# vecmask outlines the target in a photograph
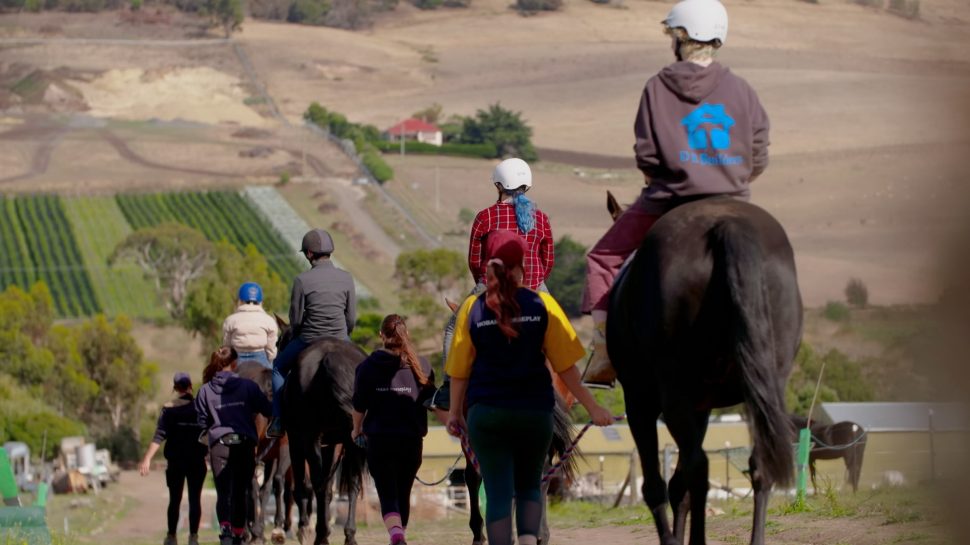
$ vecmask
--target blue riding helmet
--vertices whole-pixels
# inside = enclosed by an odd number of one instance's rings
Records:
[[[261,304],[263,301],[263,294],[260,284],[253,282],[247,282],[240,286],[238,294],[238,299],[240,303],[254,303]]]

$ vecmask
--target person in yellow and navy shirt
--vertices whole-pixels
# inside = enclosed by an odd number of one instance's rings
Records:
[[[605,427],[614,421],[609,412],[598,404],[582,384],[575,364],[584,354],[583,346],[558,303],[547,293],[538,293],[522,286],[522,265],[525,245],[520,236],[512,231],[495,231],[486,240],[487,272],[485,293],[467,298],[458,312],[455,334],[446,364],[446,372],[452,379],[448,429],[454,436],[467,429],[471,446],[479,461],[488,502],[486,525],[488,540],[492,545],[509,545],[513,542],[511,507],[515,497],[518,544],[536,545],[541,515],[540,486],[543,464],[552,439],[554,396],[551,377],[545,365],[546,359],[590,414],[594,424]],[[463,416],[467,401],[467,424]]]

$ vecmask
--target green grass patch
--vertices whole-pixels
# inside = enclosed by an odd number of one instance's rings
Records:
[[[130,263],[119,263],[112,267],[108,266],[107,261],[114,248],[130,233],[131,229],[113,197],[77,197],[65,199],[64,204],[65,212],[74,229],[83,261],[92,281],[95,291],[103,309],[109,315],[125,314],[129,316],[148,319],[163,319],[167,314],[157,297],[155,288],[138,267]]]
[[[585,501],[570,501],[550,504],[548,514],[551,526],[566,528],[571,527],[630,526],[638,526],[652,523],[652,517],[646,507],[641,505],[612,508],[602,504]]]

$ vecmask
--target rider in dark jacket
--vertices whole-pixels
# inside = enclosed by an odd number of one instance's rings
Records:
[[[324,338],[336,338],[348,340],[356,320],[356,294],[353,279],[349,273],[335,267],[330,257],[334,249],[332,237],[324,229],[314,229],[305,234],[302,243],[302,252],[313,268],[298,275],[293,284],[289,316],[293,337],[275,359],[273,367],[273,419],[267,432],[269,437],[279,437],[284,432],[280,421],[281,407],[281,393],[287,374],[301,352],[315,341]]]
[[[247,513],[247,499],[255,469],[255,447],[258,439],[254,419],[257,413],[267,416],[271,415],[271,404],[256,383],[236,375],[237,353],[231,347],[222,347],[212,354],[209,364],[204,373],[205,383],[200,390],[195,402],[199,423],[207,432],[211,464],[217,490],[217,513],[221,528],[220,545],[242,543]]]

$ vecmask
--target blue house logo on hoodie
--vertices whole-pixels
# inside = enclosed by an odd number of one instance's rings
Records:
[[[689,114],[682,119],[681,123],[687,131],[688,143],[691,150],[727,150],[731,144],[730,129],[735,123],[734,119],[726,113],[723,104],[715,104],[703,103]],[[743,158],[739,156],[732,156],[722,153],[711,154],[684,150],[679,153],[680,161],[706,165],[731,165],[743,163]]]

